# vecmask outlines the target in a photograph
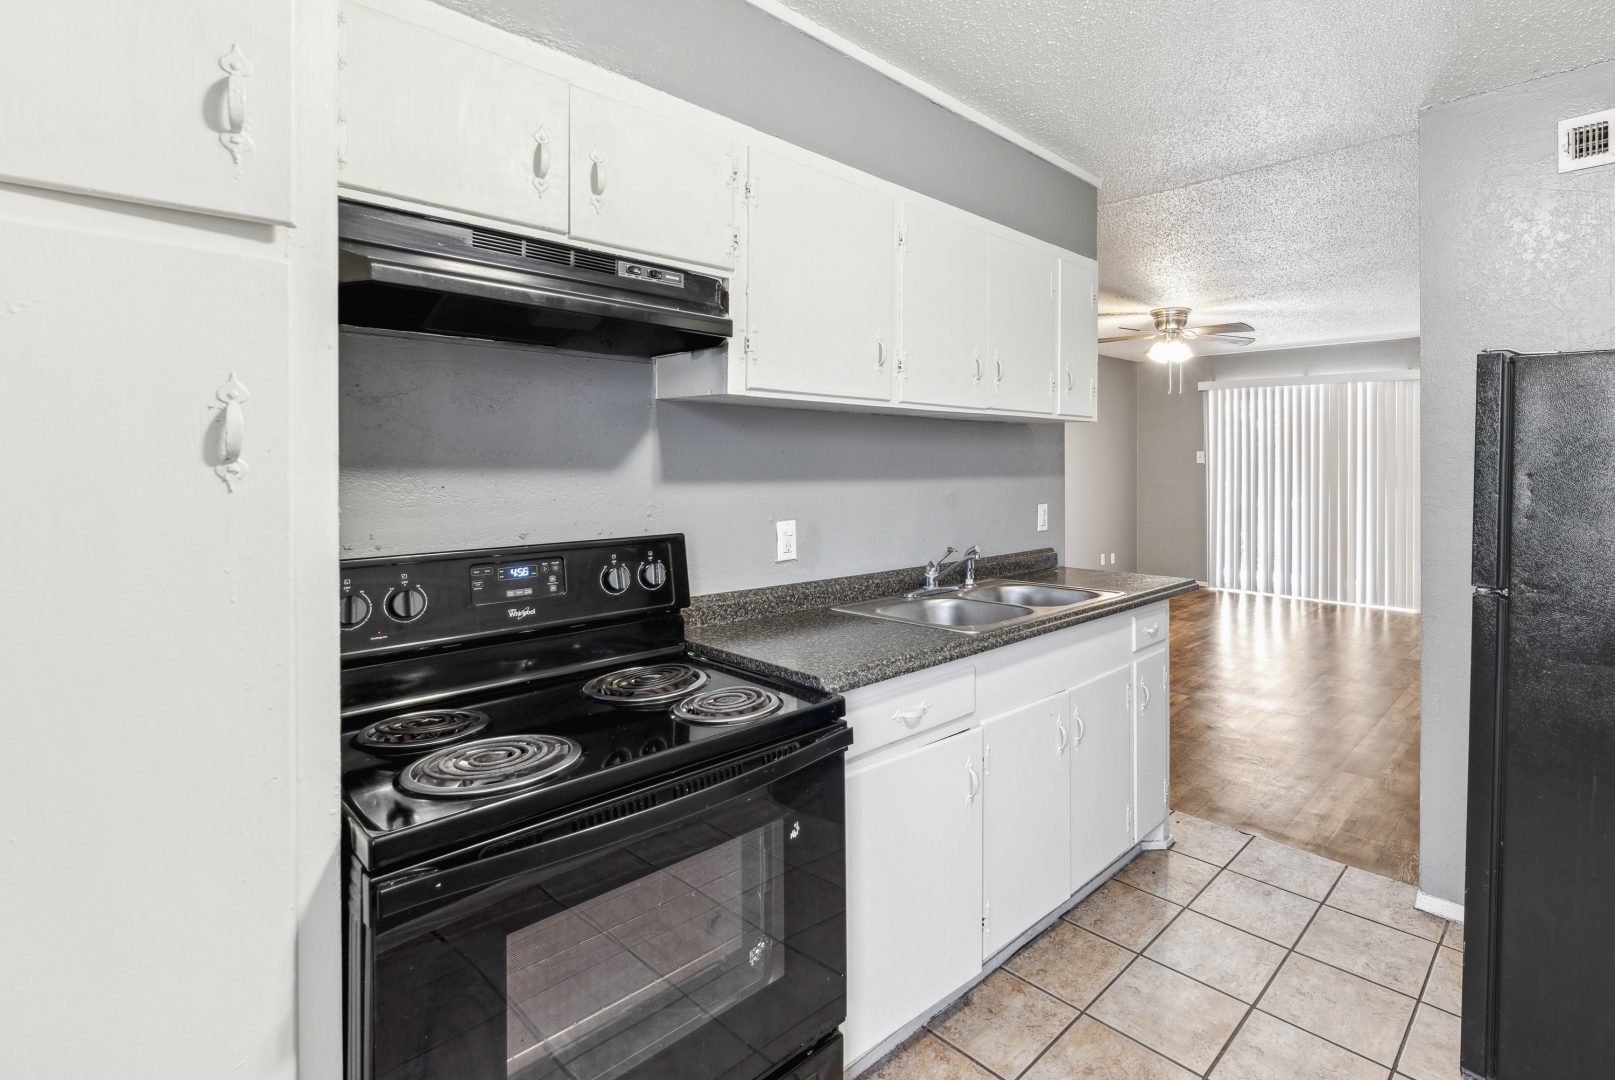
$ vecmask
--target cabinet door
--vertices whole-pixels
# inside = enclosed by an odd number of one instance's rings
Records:
[[[996,234],[991,239],[989,300],[991,405],[997,409],[1053,415],[1055,405],[1055,371],[1058,348],[1056,259],[1051,255]]]
[[[748,388],[848,399],[890,400],[895,310],[895,202],[890,196],[815,166],[753,148],[750,152],[747,247],[747,323],[745,347]]]
[[[739,175],[733,139],[644,110],[575,86],[571,98],[571,232],[575,238],[667,258],[689,261],[732,269],[739,241],[734,230],[735,186]]]
[[[1000,950],[1070,896],[1070,734],[1064,693],[991,719],[983,724],[985,770],[983,959]]]
[[[848,1016],[843,1026],[847,1060],[852,1061],[947,996],[980,971],[982,821],[981,733],[973,729],[912,750],[848,766],[846,781],[847,843]]]
[[[1071,856],[1070,891],[1075,892],[1133,845],[1133,725],[1129,707],[1132,670],[1130,663],[1072,689],[1069,695],[1071,742]]]
[[[914,403],[979,409],[987,404],[989,237],[968,223],[904,203],[900,263],[900,401]]]
[[[338,181],[347,188],[390,196],[532,228],[564,232],[568,223],[568,85],[562,80],[486,50],[351,2],[342,8],[345,29],[339,89],[341,132]]]
[[[1170,729],[1168,682],[1168,651],[1165,645],[1152,651],[1140,654],[1133,664],[1133,680],[1134,715],[1136,836],[1143,837],[1159,825],[1168,814],[1169,749]]]
[[[215,0],[206,4],[175,0],[112,4],[79,0],[13,5],[0,48],[0,180],[259,221],[291,223],[292,124],[291,5],[287,0]]]
[[[1059,411],[1062,416],[1080,419],[1095,419],[1097,415],[1098,376],[1097,329],[1097,285],[1095,264],[1091,260],[1061,257],[1059,261],[1059,358],[1058,383]]]
[[[0,816],[8,822],[5,918],[0,934],[7,989],[57,984],[64,971],[95,963],[103,989],[121,995],[89,1041],[69,1009],[35,1009],[36,1024],[7,1034],[8,1075],[61,1074],[63,1047],[73,1046],[70,1075],[108,1076],[129,1071],[129,1046],[142,1046],[140,1071],[166,1075],[287,1077],[285,1016],[294,983],[288,943],[297,929],[285,886],[294,879],[295,726],[290,722],[288,493],[298,476],[287,433],[287,267],[278,247],[109,210],[0,189],[0,356],[6,357],[6,386],[0,400],[0,496],[11,524],[0,532],[8,573],[0,593],[13,616],[0,630],[7,707],[15,715],[71,719],[74,783],[119,793],[117,815],[45,814],[39,808],[62,805],[62,772],[19,769],[0,794]],[[251,467],[233,493],[215,474],[223,405],[215,394],[233,373],[246,390],[241,460]],[[42,927],[95,927],[94,940],[118,942],[109,953],[84,936],[40,933]],[[160,766],[182,770],[181,783],[128,783]],[[252,852],[232,872],[220,873],[219,852]],[[110,881],[142,883],[123,898],[106,894]],[[52,866],[49,884],[20,868]],[[93,642],[93,674],[83,660]]]

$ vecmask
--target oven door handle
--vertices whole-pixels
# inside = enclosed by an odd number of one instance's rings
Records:
[[[626,844],[641,836],[660,830],[767,787],[780,779],[843,752],[852,743],[852,731],[842,723],[789,754],[682,797],[661,800],[654,806],[595,826],[490,856],[483,854],[490,846],[507,844],[522,832],[542,832],[572,819],[636,797],[632,791],[574,811],[430,863],[416,865],[376,879],[373,893],[378,931],[385,932],[425,916],[428,909],[446,904],[461,896],[540,869],[556,870],[569,860],[590,857],[604,848]],[[749,751],[744,757],[755,757],[768,752],[766,745]],[[679,781],[673,781],[651,790],[662,791]]]

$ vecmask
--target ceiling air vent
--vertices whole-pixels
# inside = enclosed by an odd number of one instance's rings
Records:
[[[1615,153],[1612,149],[1612,129],[1615,125],[1615,109],[1559,121],[1559,173],[1573,171],[1615,163]]]

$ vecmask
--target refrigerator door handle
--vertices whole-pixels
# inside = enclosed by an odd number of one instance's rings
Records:
[[[1473,585],[1472,590],[1473,594],[1477,596],[1499,597],[1505,599],[1509,597],[1508,589],[1485,585]]]

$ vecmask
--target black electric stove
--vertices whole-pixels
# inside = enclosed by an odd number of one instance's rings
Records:
[[[677,535],[350,561],[342,566],[343,677],[342,782],[348,836],[349,1080],[727,1076],[840,1075],[836,1027],[845,1013],[842,758],[850,739],[841,698],[725,667],[688,654],[678,611],[689,602],[683,537]]]

